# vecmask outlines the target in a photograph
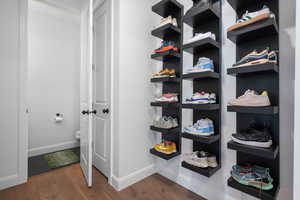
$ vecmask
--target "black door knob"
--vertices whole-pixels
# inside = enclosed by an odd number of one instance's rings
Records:
[[[87,114],[88,116],[89,112],[88,110],[84,110],[81,112],[84,116],[85,115]]]
[[[108,114],[109,113],[109,109],[103,109],[102,111],[105,115],[105,113]]]
[[[91,114],[97,114],[97,110],[94,110],[89,113]]]

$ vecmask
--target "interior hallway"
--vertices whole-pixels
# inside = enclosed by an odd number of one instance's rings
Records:
[[[20,185],[12,188],[0,191],[0,199],[3,200],[206,200],[157,174],[151,176],[139,182],[120,192],[115,191],[107,182],[105,177],[94,168],[93,175],[93,187],[90,189],[87,187],[79,164],[75,164],[70,166],[39,175],[31,177],[27,184]]]

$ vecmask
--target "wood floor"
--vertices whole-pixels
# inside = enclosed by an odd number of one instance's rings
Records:
[[[90,190],[86,185],[79,165],[78,164],[66,167],[39,175],[31,177],[27,183],[19,186],[0,191],[0,200],[206,200],[157,174],[154,175],[143,180],[120,192],[115,191],[107,182],[106,178],[96,170],[93,171],[93,186]]]

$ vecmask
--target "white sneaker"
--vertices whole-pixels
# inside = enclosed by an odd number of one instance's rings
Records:
[[[229,105],[234,106],[259,107],[270,106],[271,104],[268,96],[268,92],[266,91],[262,92],[260,95],[255,92],[256,91],[251,90],[247,90],[244,94],[236,99],[229,101]]]
[[[206,168],[210,165],[208,165],[208,160],[206,154],[207,153],[200,151],[202,152],[195,151],[197,152],[183,154],[183,160],[187,163],[194,166],[202,168]]]
[[[177,94],[169,93],[168,94],[164,94],[159,97],[158,97],[154,100],[157,102],[178,102],[178,96]]]
[[[178,25],[176,18],[171,18],[173,17],[169,16],[165,18],[162,18],[160,22],[160,23],[156,28],[162,27],[163,26],[167,24],[171,24],[177,27]]]
[[[215,34],[214,34],[210,32],[205,32],[207,33],[196,33],[196,35],[190,39],[184,44],[187,44],[192,43],[203,39],[210,38],[214,40],[216,40],[216,38]]]
[[[217,159],[216,161],[216,156],[210,155],[209,155],[207,159],[208,163],[208,166],[214,168],[218,166]]]

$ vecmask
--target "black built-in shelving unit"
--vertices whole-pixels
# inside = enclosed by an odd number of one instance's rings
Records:
[[[221,168],[221,92],[221,76],[222,60],[221,43],[222,39],[221,4],[221,0],[210,0],[212,1],[191,13],[187,14],[183,17],[183,22],[192,27],[194,35],[196,33],[213,32],[216,36],[216,41],[212,39],[205,39],[188,44],[183,44],[182,50],[193,55],[193,64],[195,65],[200,57],[206,57],[212,59],[214,63],[215,72],[207,72],[188,74],[182,75],[182,81],[187,80],[193,81],[193,92],[199,92],[203,91],[217,94],[217,104],[202,104],[197,105],[193,104],[182,104],[182,109],[193,109],[193,120],[194,124],[198,120],[204,118],[209,118],[214,121],[215,135],[209,137],[193,136],[186,133],[182,133],[182,138],[190,139],[193,140],[193,151],[199,151],[201,150],[209,152],[217,156],[218,167],[214,168],[201,168],[190,165],[186,162],[182,162],[182,167],[186,168],[207,177],[211,176]],[[194,5],[200,1],[198,0],[193,0]]]
[[[183,29],[182,21],[183,13],[183,6],[175,0],[163,0],[152,6],[152,11],[157,14],[164,18],[170,16],[177,19],[178,27],[168,24],[158,28],[152,31],[152,35],[163,40],[169,40],[175,42],[179,48],[179,52],[169,51],[168,52],[152,54],[151,58],[162,62],[163,69],[176,69],[176,78],[167,78],[151,79],[151,82],[156,83],[160,82],[162,85],[162,93],[178,93],[179,103],[162,103],[152,102],[150,106],[161,107],[163,116],[170,116],[178,119],[179,127],[169,130],[161,129],[151,126],[150,129],[156,132],[160,132],[162,136],[162,140],[171,141],[175,142],[177,147],[177,152],[170,155],[167,155],[156,151],[154,148],[150,150],[150,153],[154,155],[163,159],[168,160],[173,158],[181,154],[181,107],[180,103],[182,90],[181,82],[182,66],[182,53],[181,48],[183,36],[182,37]]]
[[[227,69],[227,74],[231,75],[236,77],[236,97],[240,96],[248,89],[252,89],[261,92],[265,90],[268,91],[272,106],[268,107],[246,107],[228,106],[227,110],[230,112],[236,112],[237,124],[236,130],[240,131],[247,128],[253,119],[262,124],[266,123],[271,125],[271,129],[273,141],[273,146],[268,149],[259,148],[238,144],[232,141],[227,144],[228,148],[237,151],[237,164],[242,165],[248,163],[259,165],[270,169],[270,173],[274,181],[274,188],[268,191],[264,191],[256,188],[240,184],[231,178],[228,181],[228,185],[238,190],[264,200],[275,199],[279,189],[280,178],[279,151],[279,76],[279,66],[275,64],[264,64],[262,65],[238,68],[231,68]],[[279,13],[278,0],[228,0],[229,4],[234,8],[239,18],[247,9],[251,12],[261,9],[266,4],[276,16],[276,19],[269,19],[249,25],[227,33],[227,37],[232,41],[236,43],[236,49],[237,61],[253,50],[259,51],[268,47],[272,50],[279,50],[279,28],[278,23]]]

